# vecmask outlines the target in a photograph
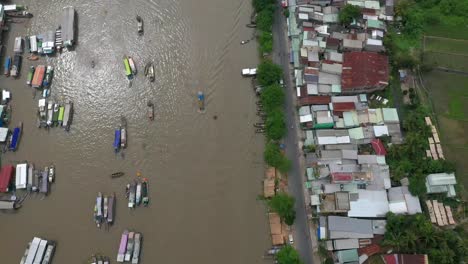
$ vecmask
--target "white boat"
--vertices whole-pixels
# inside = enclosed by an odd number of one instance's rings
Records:
[[[142,237],[140,233],[136,233],[135,235],[134,242],[134,246],[133,255],[131,261],[132,264],[137,264],[139,263],[139,259],[141,243],[141,239]]]
[[[38,238],[39,237],[34,237],[29,248],[29,250],[28,254],[24,263],[27,264],[33,264],[34,259],[36,255],[39,245],[42,239]]]
[[[16,189],[26,189],[27,185],[28,173],[28,164],[24,163],[25,164],[18,164],[16,167]]]
[[[46,251],[47,243],[47,241],[45,240],[41,240],[39,244],[39,246],[35,256],[33,264],[41,264],[43,258]]]
[[[137,74],[137,70],[136,65],[134,62],[133,58],[132,57],[128,57],[128,61],[133,75],[136,75]]]
[[[135,201],[137,206],[139,206],[141,202],[142,192],[142,184],[139,182],[136,187],[136,197]]]
[[[54,103],[51,101],[48,102],[47,111],[47,125],[50,126],[52,125],[53,114],[54,108]]]
[[[50,183],[54,182],[55,180],[55,166],[53,165],[52,164],[49,168],[48,179]]]
[[[103,215],[104,219],[107,219],[108,215],[108,197],[106,196],[104,196],[104,208]]]
[[[38,102],[39,113],[41,118],[44,119],[46,116],[46,99],[40,99]]]
[[[48,244],[43,260],[41,264],[50,264],[54,253],[56,244],[55,243],[54,241],[49,241]]]
[[[126,261],[130,261],[133,253],[134,245],[134,238],[135,234],[134,232],[130,232],[128,238],[127,248],[126,251],[125,258],[124,260]]]

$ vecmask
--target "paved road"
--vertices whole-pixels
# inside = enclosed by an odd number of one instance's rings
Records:
[[[289,46],[286,31],[286,20],[282,12],[282,8],[277,7],[275,17],[275,22],[273,26],[274,44],[274,51],[273,61],[282,66],[284,73],[284,82],[286,86],[286,121],[288,129],[288,133],[284,141],[286,148],[286,155],[292,162],[292,168],[288,174],[289,190],[290,194],[294,196],[296,200],[296,220],[294,226],[294,234],[293,232],[295,246],[299,252],[302,260],[306,264],[313,264],[312,250],[304,197],[303,178],[304,173],[300,169],[299,158],[300,153],[297,146],[298,140],[297,134],[296,111],[294,103],[295,99],[295,89],[292,83],[292,79],[289,61]]]

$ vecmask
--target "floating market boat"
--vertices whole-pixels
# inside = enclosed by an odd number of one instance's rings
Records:
[[[69,131],[71,125],[73,114],[73,103],[72,101],[68,101],[65,105],[65,109],[63,122],[63,126],[64,126],[66,131]]]
[[[141,233],[135,233],[134,242],[134,246],[133,255],[131,261],[132,264],[138,264],[139,262],[139,258],[141,247],[141,241],[142,237]]]
[[[153,121],[154,119],[154,105],[152,101],[150,99],[147,103],[148,109],[147,115],[149,119],[149,120]]]
[[[48,171],[48,167],[45,167],[44,171],[42,171],[41,183],[40,185],[39,192],[47,195],[49,190]]]
[[[11,138],[10,144],[9,146],[9,150],[13,151],[17,151],[16,150],[18,146],[22,131],[23,125],[21,121],[18,126],[14,128]]]
[[[124,260],[126,261],[130,261],[133,253],[134,245],[134,237],[135,233],[134,232],[130,232],[128,238],[127,247],[125,256]]]
[[[127,145],[127,123],[125,118],[123,117],[121,117],[121,132],[120,136],[121,136],[120,142],[121,148],[125,148]]]
[[[10,74],[11,74],[11,76],[16,78],[17,77],[19,76],[22,62],[22,56],[20,55],[15,55],[13,61],[13,63]]]
[[[124,231],[121,237],[119,248],[117,256],[117,262],[124,262],[125,255],[127,246],[128,236],[128,230],[124,230]]]
[[[62,106],[60,106],[59,109],[58,121],[58,125],[62,126],[61,125],[63,124],[64,112],[64,107]]]
[[[128,57],[129,66],[130,66],[132,73],[135,76],[137,74],[137,70],[136,65],[132,57]]]
[[[149,80],[150,82],[154,82],[155,78],[155,76],[154,67],[152,63],[151,62],[149,63],[145,66],[145,75]]]
[[[116,201],[115,193],[113,193],[113,195],[108,198],[108,214],[106,220],[109,225],[113,224],[114,220],[115,207]]]
[[[129,190],[128,206],[129,208],[133,208],[135,207],[136,191],[136,186],[133,182],[132,184],[131,182]]]
[[[31,84],[34,74],[35,69],[34,66],[30,66],[30,68],[28,72],[26,84],[28,85],[32,85]]]
[[[47,111],[47,126],[51,126],[53,122],[52,119],[53,121],[53,117],[54,103],[51,101],[48,102]]]
[[[106,219],[107,219],[108,215],[108,196],[104,196],[104,201],[103,214],[103,218]]]
[[[144,180],[142,184],[142,201],[144,206],[147,206],[149,202],[148,189],[148,184],[147,180]]]
[[[33,88],[40,88],[42,85],[46,69],[44,65],[38,65],[35,70],[31,85],[32,85]]]
[[[10,74],[11,64],[12,60],[11,62],[11,57],[9,56],[7,56],[5,60],[4,68],[4,72],[5,76],[9,76]]]
[[[120,148],[121,133],[121,129],[120,128],[115,130],[114,141],[113,145],[115,152],[118,152]]]
[[[122,176],[125,174],[122,172],[116,172],[111,174],[111,178],[117,178]]]
[[[99,192],[97,197],[96,200],[94,216],[97,227],[100,228],[103,218],[103,199],[102,194],[103,193]]]
[[[141,17],[137,15],[136,17],[137,23],[137,30],[139,35],[143,35],[144,31],[143,25],[143,21]]]
[[[125,72],[127,77],[129,80],[133,79],[132,71],[129,63],[129,60],[125,55],[124,60]]]
[[[49,171],[48,178],[49,183],[51,183],[55,181],[55,167],[56,166],[52,165],[49,167]]]
[[[139,206],[141,204],[142,190],[142,184],[139,182],[138,181],[136,188],[136,196],[135,200],[136,206]]]
[[[50,84],[51,82],[54,69],[54,67],[52,66],[47,66],[47,68],[44,80],[43,81],[43,86],[46,87],[50,86]]]
[[[54,104],[53,113],[52,121],[54,125],[57,125],[58,123],[59,111],[60,105],[58,104]]]

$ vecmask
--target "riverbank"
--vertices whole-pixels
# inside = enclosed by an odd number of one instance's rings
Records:
[[[75,117],[69,134],[62,130],[41,130],[36,127],[37,100],[25,83],[28,62],[23,65],[21,79],[0,78],[0,85],[12,91],[13,115],[11,125],[23,120],[24,132],[18,151],[2,155],[2,165],[24,159],[43,164],[53,161],[57,169],[56,183],[47,199],[29,197],[15,214],[2,214],[2,224],[9,227],[3,235],[12,239],[0,239],[0,246],[5,252],[2,261],[13,264],[21,258],[27,242],[37,235],[59,242],[53,263],[82,263],[94,253],[115,257],[117,253],[119,238],[125,228],[136,229],[144,235],[141,263],[151,263],[155,260],[171,263],[197,262],[204,263],[271,263],[260,254],[269,247],[269,241],[265,205],[256,200],[263,173],[263,142],[251,129],[256,120],[254,96],[251,92],[250,81],[240,76],[239,69],[258,63],[255,45],[239,45],[240,41],[251,36],[251,29],[244,27],[240,21],[249,21],[251,10],[249,3],[227,1],[223,3],[212,1],[186,3],[175,2],[153,3],[146,1],[83,2],[65,1],[51,5],[46,1],[29,1],[29,11],[35,15],[29,23],[12,26],[6,46],[7,53],[12,53],[14,36],[35,34],[56,27],[63,6],[74,4],[77,11],[79,32],[77,48],[72,52],[65,52],[60,56],[40,59],[37,63],[54,65],[56,70],[51,89],[51,98],[72,99],[75,103]],[[98,191],[105,193],[117,192],[116,224],[107,232],[98,232],[92,219],[92,207]],[[124,202],[125,184],[139,172],[150,180],[151,205],[147,208],[130,212]],[[148,59],[155,63],[156,81],[152,85],[139,73],[129,89],[121,60],[123,54],[132,55],[140,70]],[[128,146],[123,155],[115,155],[112,146],[114,128],[119,124],[121,115],[126,116],[128,123]],[[197,113],[196,92],[202,89],[206,96],[206,114]],[[149,98],[155,103],[155,121],[151,123],[146,118],[146,103]],[[145,20],[145,35],[137,38],[135,17],[137,13]],[[109,173],[122,170],[127,175],[111,181]],[[222,22],[213,23],[219,16],[219,7],[226,13]],[[93,59],[96,63],[95,68],[90,67]]]

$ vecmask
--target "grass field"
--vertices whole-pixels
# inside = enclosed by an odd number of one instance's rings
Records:
[[[466,72],[468,72],[468,40],[444,38],[442,37],[425,36],[423,40],[423,62],[427,65],[431,65],[435,67],[440,67]]]
[[[425,51],[430,51],[450,53],[466,55],[468,56],[468,40],[459,39],[443,38],[439,37],[425,36],[424,39],[424,47]]]
[[[442,67],[459,71],[468,72],[468,56],[464,56],[448,54],[444,53],[432,52],[425,52],[423,56],[423,60],[425,64],[430,65],[434,67]]]
[[[468,163],[465,158],[468,157],[468,76],[438,71],[433,71],[424,76],[424,82],[434,106],[434,111],[437,117],[439,128],[439,132],[441,139],[444,152],[446,158],[457,163],[457,171],[458,179],[462,181],[464,186],[468,191]]]
[[[442,23],[442,24],[431,26],[429,31],[430,35],[435,36],[450,38],[463,39],[468,40],[468,26],[464,23],[460,23],[459,25],[455,24]]]

